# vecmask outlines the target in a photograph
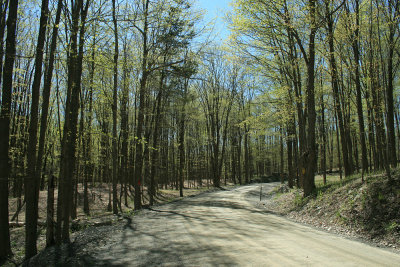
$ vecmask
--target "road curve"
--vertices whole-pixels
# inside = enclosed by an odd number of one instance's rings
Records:
[[[387,250],[375,247],[299,224],[257,208],[255,204],[259,199],[260,184],[241,187],[231,190],[207,193],[180,201],[156,207],[134,217],[122,230],[108,238],[105,243],[99,245],[95,253],[84,257],[79,261],[81,265],[106,266],[400,266],[400,255]],[[274,184],[263,184],[263,192],[271,190]]]

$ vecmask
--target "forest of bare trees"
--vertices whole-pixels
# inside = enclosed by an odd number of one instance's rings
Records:
[[[0,84],[1,88],[0,143],[0,263],[12,254],[10,239],[10,223],[25,209],[25,259],[37,254],[38,228],[46,228],[46,246],[70,241],[70,227],[80,205],[86,215],[91,215],[91,189],[106,186],[109,195],[107,211],[118,215],[125,206],[135,210],[155,204],[159,190],[168,188],[179,191],[182,197],[184,187],[220,186],[227,183],[248,184],[256,177],[277,176],[291,187],[302,188],[306,197],[315,191],[315,175],[336,172],[345,176],[382,170],[391,178],[391,170],[397,166],[400,149],[400,100],[397,88],[400,62],[400,0],[315,0],[291,1],[235,0],[230,13],[225,16],[232,34],[225,44],[215,42],[210,26],[202,20],[202,13],[191,0],[152,1],[148,0],[44,0],[38,1],[0,0]],[[46,192],[46,225],[38,227],[40,192]],[[8,211],[11,199],[15,200],[15,213]]]

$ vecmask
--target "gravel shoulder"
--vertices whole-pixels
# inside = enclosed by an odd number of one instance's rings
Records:
[[[396,266],[400,261],[400,255],[388,250],[375,247],[294,222],[276,214],[263,205],[271,202],[270,193],[277,184],[255,184],[231,189],[208,193],[144,210],[134,216],[121,218],[111,226],[91,227],[79,233],[72,244],[48,249],[30,260],[29,266],[283,266],[297,266],[301,265],[314,266]],[[262,201],[259,200],[262,185]]]

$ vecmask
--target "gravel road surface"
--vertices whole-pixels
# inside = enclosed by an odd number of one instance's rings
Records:
[[[54,258],[54,263],[62,265],[79,266],[400,266],[400,255],[389,250],[375,247],[309,227],[270,213],[261,208],[257,208],[261,185],[264,194],[272,190],[277,184],[255,184],[234,189],[203,194],[168,204],[154,207],[128,219],[119,226],[108,226],[95,230],[92,234],[101,236],[88,242],[80,244],[79,238],[70,250],[70,256]],[[36,258],[36,264],[40,262]]]

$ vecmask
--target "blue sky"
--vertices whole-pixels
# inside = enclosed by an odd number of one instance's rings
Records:
[[[200,6],[203,9],[207,11],[204,18],[207,22],[212,20],[217,17],[216,24],[216,32],[219,33],[220,39],[222,40],[226,39],[229,34],[226,24],[223,19],[225,13],[231,9],[230,4],[231,0],[196,0],[196,4]]]

